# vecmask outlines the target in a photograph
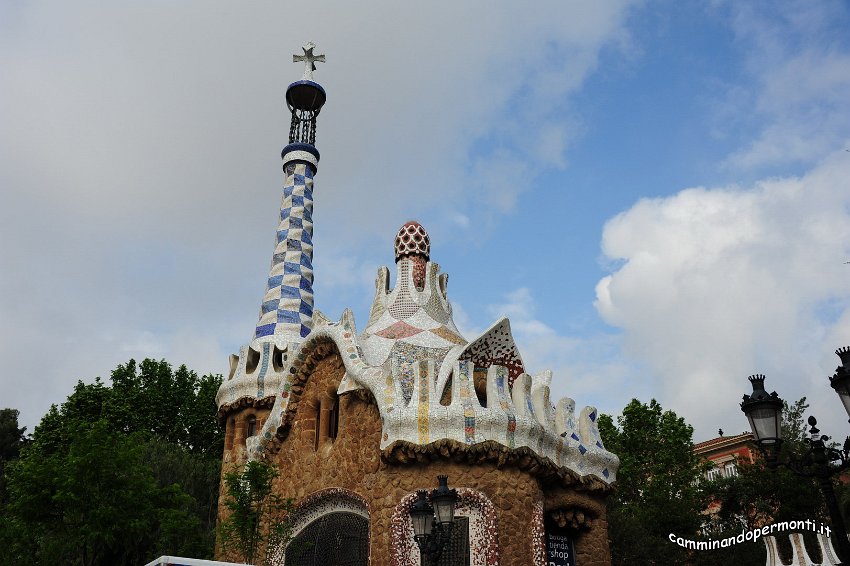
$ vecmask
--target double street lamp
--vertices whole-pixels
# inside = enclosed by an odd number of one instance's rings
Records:
[[[437,564],[444,548],[450,539],[458,496],[456,490],[448,488],[447,481],[448,477],[444,475],[438,475],[438,489],[432,490],[429,503],[424,489],[417,492],[418,498],[410,510],[414,531],[414,538],[420,550],[423,564]]]
[[[782,465],[798,476],[817,479],[827,505],[834,530],[836,534],[834,547],[843,564],[850,564],[850,543],[831,480],[833,476],[850,467],[850,437],[846,438],[841,450],[827,444],[831,437],[820,435],[816,419],[811,415],[808,420],[810,437],[805,439],[808,446],[806,452],[801,455],[781,454],[783,441],[781,427],[783,401],[776,392],[768,393],[764,388],[765,375],[753,375],[748,378],[754,390],[750,395],[744,395],[741,407],[748,419],[755,439],[768,467],[772,469]],[[830,384],[836,391],[850,417],[850,346],[835,350],[842,363],[830,379]]]

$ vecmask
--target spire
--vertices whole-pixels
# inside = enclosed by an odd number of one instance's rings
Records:
[[[282,152],[285,181],[275,248],[259,319],[255,330],[255,339],[279,338],[286,342],[298,342],[309,334],[312,327],[314,298],[313,293],[312,244],[313,178],[317,170],[319,154],[315,147],[316,119],[326,99],[325,90],[312,80],[316,62],[325,62],[325,55],[313,55],[315,45],[309,41],[303,48],[304,55],[293,55],[293,62],[305,62],[304,78],[289,85],[286,94],[287,105],[292,115],[288,144]]]
[[[305,70],[302,79],[289,85],[286,94],[286,102],[292,115],[289,138],[289,143],[284,149],[282,154],[285,172],[290,163],[302,162],[309,165],[314,175],[318,166],[319,154],[315,147],[316,125],[316,119],[322,107],[326,101],[326,94],[323,88],[317,83],[313,81],[313,73],[316,69],[315,62],[325,62],[325,55],[314,55],[315,44],[309,42],[302,47],[304,55],[293,55],[293,62],[305,62]]]

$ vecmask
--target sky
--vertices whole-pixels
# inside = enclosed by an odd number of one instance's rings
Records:
[[[835,348],[850,345],[850,189],[850,8],[842,1],[677,1],[535,2],[533,10],[514,3],[280,2],[23,2],[0,0],[0,356],[0,407],[16,408],[30,432],[52,403],[61,404],[78,380],[90,382],[131,358],[165,359],[203,373],[225,373],[229,356],[252,339],[272,254],[282,187],[280,152],[289,137],[285,90],[304,70],[291,57],[309,40],[328,58],[314,74],[329,96],[318,120],[317,143],[321,158],[314,188],[315,306],[333,320],[348,306],[363,330],[379,265],[393,265],[392,239],[401,223],[416,218],[431,234],[431,256],[450,276],[448,289],[457,324],[469,340],[507,314],[529,373],[553,370],[553,398],[567,396],[615,416],[631,399],[656,400],[695,427],[694,441],[747,430],[739,405],[752,373],[767,374],[767,388],[790,402],[806,395],[825,433],[842,438],[848,431],[846,415],[827,378],[839,363]]]

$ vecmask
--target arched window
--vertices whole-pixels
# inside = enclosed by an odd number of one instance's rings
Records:
[[[229,450],[232,449],[234,436],[235,435],[236,421],[234,417],[228,420],[228,425],[226,429],[225,444],[225,450]]]
[[[314,441],[314,451],[318,449],[321,439],[321,426],[322,404],[320,400],[316,402],[315,430]]]
[[[286,552],[285,566],[312,566],[316,565],[331,566],[368,566],[368,519],[356,513],[339,511],[323,515],[312,522],[299,532],[290,543]]]
[[[334,395],[333,403],[328,414],[329,419],[328,432],[328,438],[332,440],[336,439],[339,430],[340,408],[340,400],[338,396]]]
[[[368,565],[369,543],[369,515],[365,500],[357,494],[340,488],[332,488],[312,493],[300,502],[292,516],[292,540],[286,548],[284,560],[279,561],[280,566],[364,566]]]
[[[246,438],[253,436],[255,436],[256,432],[256,418],[254,415],[250,415],[247,419],[246,432]]]

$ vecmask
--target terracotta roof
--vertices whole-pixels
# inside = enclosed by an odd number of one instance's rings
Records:
[[[698,443],[694,445],[694,451],[703,451],[709,448],[726,444],[733,444],[750,440],[753,440],[753,436],[751,432],[746,432],[736,435],[718,437]]]

